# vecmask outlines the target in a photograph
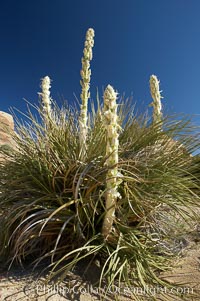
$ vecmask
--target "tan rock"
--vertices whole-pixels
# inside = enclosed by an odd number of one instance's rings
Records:
[[[15,148],[15,143],[12,138],[12,134],[14,131],[14,121],[12,115],[2,111],[0,111],[0,148],[3,147],[8,147]],[[4,162],[7,160],[7,156],[4,152],[0,152],[0,162]]]
[[[14,121],[12,115],[2,111],[0,111],[0,146],[6,144],[12,146],[13,144],[13,142],[10,133],[12,133],[14,130]]]

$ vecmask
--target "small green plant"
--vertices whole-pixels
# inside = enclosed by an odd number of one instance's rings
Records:
[[[50,79],[46,76],[42,82],[42,107],[32,106],[37,110],[38,119],[29,111],[26,116],[28,120],[24,125],[16,119],[16,132],[13,137],[17,147],[8,157],[6,162],[0,162],[1,179],[0,184],[0,205],[7,213],[1,225],[4,235],[1,256],[7,257],[9,266],[14,262],[22,264],[28,262],[35,267],[45,260],[49,272],[49,280],[60,281],[81,262],[87,260],[91,263],[100,258],[100,270],[99,285],[106,283],[109,292],[114,284],[123,287],[155,285],[170,285],[159,277],[160,272],[170,267],[170,258],[174,257],[173,248],[167,247],[173,232],[168,227],[170,221],[180,219],[188,222],[189,218],[196,218],[194,206],[199,205],[199,181],[194,173],[198,163],[191,155],[200,147],[199,139],[189,121],[184,118],[160,117],[156,120],[154,113],[153,122],[149,114],[137,115],[129,103],[116,104],[116,92],[109,84],[104,93],[104,107],[98,106],[98,111],[93,110],[86,120],[88,91],[82,99],[83,103],[80,112],[67,106],[60,108],[50,98]],[[178,231],[178,224],[173,222],[174,236]],[[137,294],[133,295],[134,300],[141,300]],[[85,134],[80,139],[80,134],[83,129]],[[80,126],[80,122],[84,123],[84,128]],[[153,301],[157,297],[150,296]],[[48,80],[48,87],[44,83]],[[160,127],[162,121],[162,132]]]
[[[3,144],[0,146],[0,150],[6,153],[12,152],[13,147],[8,144]]]

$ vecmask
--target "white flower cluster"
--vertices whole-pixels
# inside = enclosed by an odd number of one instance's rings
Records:
[[[80,96],[82,101],[79,121],[80,133],[80,142],[83,149],[85,148],[84,153],[86,149],[87,125],[87,114],[88,100],[90,96],[89,90],[90,86],[90,76],[91,78],[90,62],[92,59],[92,49],[94,45],[94,30],[91,28],[89,28],[86,34],[86,38],[84,48],[82,62],[82,69],[80,73],[81,75],[82,80],[80,82],[82,89],[81,95]]]
[[[47,76],[46,76],[42,79],[41,86],[42,92],[37,93],[40,95],[42,102],[42,106],[44,114],[47,114],[49,117],[51,114],[51,99],[50,95],[51,81],[49,77]]]
[[[119,138],[118,140],[120,127],[118,124],[117,107],[116,101],[117,97],[117,93],[116,93],[111,85],[108,85],[104,93],[104,123],[107,133],[106,156],[107,157],[106,164],[108,168],[106,179],[107,192],[106,195],[106,212],[104,220],[102,232],[106,240],[112,228],[113,221],[115,216],[115,206],[117,199],[121,197],[118,191],[118,187],[121,181],[120,177],[122,176],[118,171],[118,154]]]
[[[155,75],[152,75],[150,78],[150,87],[151,95],[153,99],[153,102],[149,105],[152,106],[153,106],[153,119],[154,123],[160,122],[162,118],[162,109],[161,98],[164,98],[161,96],[161,92],[163,92],[159,90],[159,81]]]

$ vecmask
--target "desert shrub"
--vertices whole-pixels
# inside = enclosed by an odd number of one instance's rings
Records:
[[[127,282],[142,284],[158,281],[157,272],[165,267],[166,256],[174,255],[173,251],[169,252],[166,241],[172,234],[169,224],[169,220],[176,212],[176,217],[180,216],[186,219],[196,214],[192,210],[193,206],[198,204],[199,199],[195,191],[197,187],[192,172],[195,162],[190,154],[198,147],[198,138],[189,134],[189,124],[184,121],[171,120],[167,118],[163,122],[164,131],[160,131],[158,125],[148,124],[149,117],[136,116],[131,113],[125,123],[121,122],[124,128],[119,137],[120,144],[119,151],[119,169],[122,181],[118,188],[122,199],[117,200],[116,211],[116,218],[113,226],[111,238],[105,242],[101,233],[102,224],[105,211],[106,174],[108,169],[105,165],[105,134],[100,121],[100,111],[91,116],[87,145],[87,155],[84,162],[79,159],[80,149],[78,127],[78,114],[69,108],[59,109],[56,105],[47,128],[42,111],[37,108],[41,121],[34,119],[33,115],[29,115],[29,122],[25,125],[17,123],[17,133],[13,138],[19,147],[10,156],[6,163],[1,163],[1,193],[0,197],[1,207],[6,209],[6,218],[3,225],[5,235],[3,252],[7,254],[9,262],[17,261],[22,264],[27,261],[35,265],[48,258],[52,278],[57,274],[61,278],[80,261],[88,257],[92,260],[101,258],[102,281],[106,277],[111,285],[116,279]],[[119,120],[125,120],[123,109]],[[178,223],[173,223],[174,231],[178,227]]]

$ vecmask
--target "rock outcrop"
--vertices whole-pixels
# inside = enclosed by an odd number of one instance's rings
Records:
[[[0,161],[1,163],[6,161],[7,160],[7,156],[5,152],[5,149],[7,152],[10,148],[11,149],[15,148],[15,143],[12,138],[12,134],[14,131],[14,121],[12,115],[2,111],[0,111]]]
[[[11,133],[14,131],[14,121],[12,115],[2,111],[0,111],[0,146],[5,145],[13,146],[13,141],[10,134]]]

